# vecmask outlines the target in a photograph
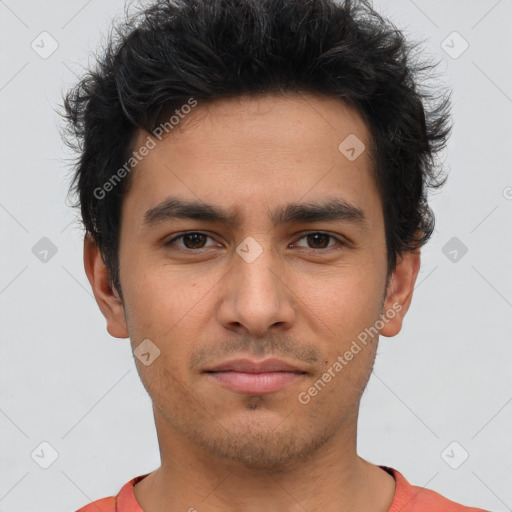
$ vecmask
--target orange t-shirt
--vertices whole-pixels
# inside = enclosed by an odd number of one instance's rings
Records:
[[[429,489],[411,486],[401,473],[394,469],[386,466],[378,466],[390,473],[396,481],[396,488],[394,498],[388,512],[488,512],[483,509],[468,507],[452,501]],[[132,479],[123,486],[117,496],[100,499],[80,509],[75,512],[144,512],[134,497],[133,486],[144,478],[147,474]]]

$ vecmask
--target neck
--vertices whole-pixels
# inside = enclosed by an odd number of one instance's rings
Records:
[[[395,489],[395,482],[392,476],[385,471],[359,457],[356,452],[356,432],[357,416],[328,440],[311,455],[303,459],[262,467],[223,458],[207,452],[181,433],[176,431],[160,414],[155,414],[162,463],[160,467],[134,486],[135,498],[145,512],[203,511],[214,512],[238,511],[251,512],[302,512],[306,511],[338,512],[342,511],[361,512],[371,510],[378,512],[387,512],[393,500]]]

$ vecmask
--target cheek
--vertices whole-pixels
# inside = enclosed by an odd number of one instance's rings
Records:
[[[176,385],[186,380],[188,358],[195,345],[204,342],[211,316],[208,299],[217,280],[208,278],[198,279],[197,275],[188,276],[182,271],[165,266],[141,271],[134,268],[132,274],[126,275],[123,287],[125,294],[125,311],[128,322],[129,332],[133,351],[144,339],[149,339],[160,351],[158,358],[149,366],[145,366],[138,361],[139,372],[146,386],[157,385],[158,379],[168,380],[168,376],[161,374],[164,370],[177,380]]]
[[[206,276],[198,278],[197,274],[178,267],[173,268],[168,265],[149,266],[145,264],[145,271],[133,264],[132,269],[126,268],[123,284],[132,326],[141,334],[146,331],[151,332],[160,336],[170,333],[176,329],[181,330],[188,325],[194,325],[198,320],[209,291],[215,285],[215,280]]]
[[[336,336],[340,346],[347,342],[348,338],[355,337],[366,327],[373,325],[379,316],[384,283],[375,277],[380,274],[370,265],[362,264],[357,267],[353,266],[340,267],[320,277],[316,275],[310,279],[301,279],[300,284],[302,291],[300,295],[305,306],[304,313],[314,319],[320,328],[331,337]]]

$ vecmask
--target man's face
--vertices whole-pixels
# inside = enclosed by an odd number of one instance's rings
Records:
[[[391,296],[385,300],[387,259],[381,199],[370,174],[370,133],[356,110],[338,100],[307,95],[237,98],[197,107],[137,165],[123,203],[119,254],[123,315],[109,321],[109,332],[120,337],[120,324],[125,325],[134,349],[146,339],[159,348],[160,356],[147,366],[137,359],[138,372],[153,402],[158,429],[207,451],[248,465],[267,467],[306,456],[334,437],[354,435],[360,398],[371,372],[378,337],[370,338],[348,362],[344,356],[365,329],[373,326],[391,305]],[[237,218],[230,223],[209,218],[177,218],[172,215],[169,198],[211,206]],[[357,215],[348,208],[334,219],[307,221],[298,208],[285,210],[290,203],[323,206],[333,200],[361,211]],[[286,362],[298,371],[247,375],[243,368],[225,364],[242,358],[255,362],[273,358]],[[354,160],[354,152],[339,144],[354,134],[367,148]],[[383,334],[394,335],[399,330],[397,317],[385,326]],[[313,393],[307,392],[331,367],[330,378]],[[134,149],[144,145],[148,134],[139,133]],[[332,370],[340,355],[346,363],[341,371]],[[277,213],[295,214],[278,220]],[[184,232],[200,232],[177,239]]]

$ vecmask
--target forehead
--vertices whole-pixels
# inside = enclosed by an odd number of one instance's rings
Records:
[[[336,196],[362,209],[372,209],[379,200],[372,176],[372,143],[369,129],[355,108],[339,99],[302,93],[281,95],[242,96],[198,105],[187,114],[183,114],[170,132],[159,139],[153,136],[154,146],[131,173],[131,183],[123,205],[123,215],[135,210],[141,218],[147,210],[173,196],[221,206],[236,211],[239,219],[269,213],[271,204],[307,201]],[[140,130],[133,145],[134,151],[144,145],[149,134]]]

